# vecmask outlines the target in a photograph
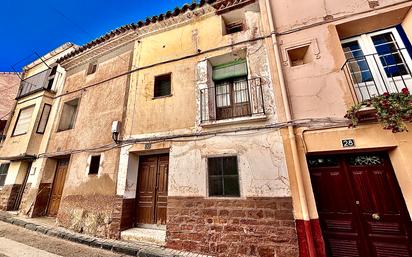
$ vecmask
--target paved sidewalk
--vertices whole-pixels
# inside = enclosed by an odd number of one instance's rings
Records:
[[[19,226],[29,230],[38,232],[46,235],[63,239],[97,248],[108,250],[115,252],[132,256],[145,257],[212,257],[193,253],[185,252],[169,249],[159,245],[134,242],[129,242],[117,240],[105,239],[95,237],[75,232],[59,227],[50,225],[45,222],[40,220],[36,222],[36,219],[32,219],[16,216],[18,215],[13,215],[7,212],[0,211],[0,221]]]

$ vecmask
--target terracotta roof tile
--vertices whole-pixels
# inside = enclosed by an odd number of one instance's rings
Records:
[[[165,13],[146,18],[145,20],[134,23],[128,24],[111,31],[100,37],[89,42],[84,45],[79,47],[75,50],[59,59],[57,62],[61,62],[70,58],[80,53],[97,45],[101,44],[110,39],[116,36],[125,32],[146,26],[169,18],[175,16],[182,14],[189,10],[195,10],[196,8],[200,8],[206,4],[210,4],[217,9],[217,12],[223,12],[249,4],[255,2],[255,0],[202,0],[197,3],[188,4],[184,4],[181,8],[177,7],[172,11],[168,11]]]

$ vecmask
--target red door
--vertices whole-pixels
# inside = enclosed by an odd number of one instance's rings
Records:
[[[365,154],[330,156],[322,156],[308,157],[308,162],[311,178],[322,230],[326,245],[328,256],[340,257],[355,256],[370,257],[374,256],[389,257],[403,257],[412,256],[412,229],[411,220],[387,154],[381,153],[365,153]]]
[[[150,156],[142,156],[139,161],[137,196],[137,224],[155,224],[162,225],[166,224],[167,194],[167,184],[169,155],[154,155]]]

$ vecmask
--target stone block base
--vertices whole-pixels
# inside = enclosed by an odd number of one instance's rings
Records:
[[[175,249],[219,256],[231,256],[244,257],[249,256],[268,257],[279,256],[286,257],[299,256],[298,243],[295,222],[293,215],[292,198],[273,198],[219,199],[195,197],[168,197],[167,229],[166,238],[166,246]]]
[[[59,225],[78,232],[100,237],[105,238],[117,238],[121,235],[119,230],[120,224],[115,220],[113,220],[113,214],[116,207],[116,196],[94,195],[69,195],[62,199],[57,217]]]

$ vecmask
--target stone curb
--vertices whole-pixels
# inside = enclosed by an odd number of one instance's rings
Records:
[[[77,243],[83,244],[91,247],[104,249],[118,253],[130,256],[145,257],[183,257],[183,255],[166,253],[161,250],[163,249],[142,249],[136,246],[136,247],[131,246],[122,244],[113,240],[108,240],[81,235],[60,230],[36,224],[18,219],[6,214],[0,212],[0,221],[18,226],[26,229],[44,234],[50,236],[66,240]]]

